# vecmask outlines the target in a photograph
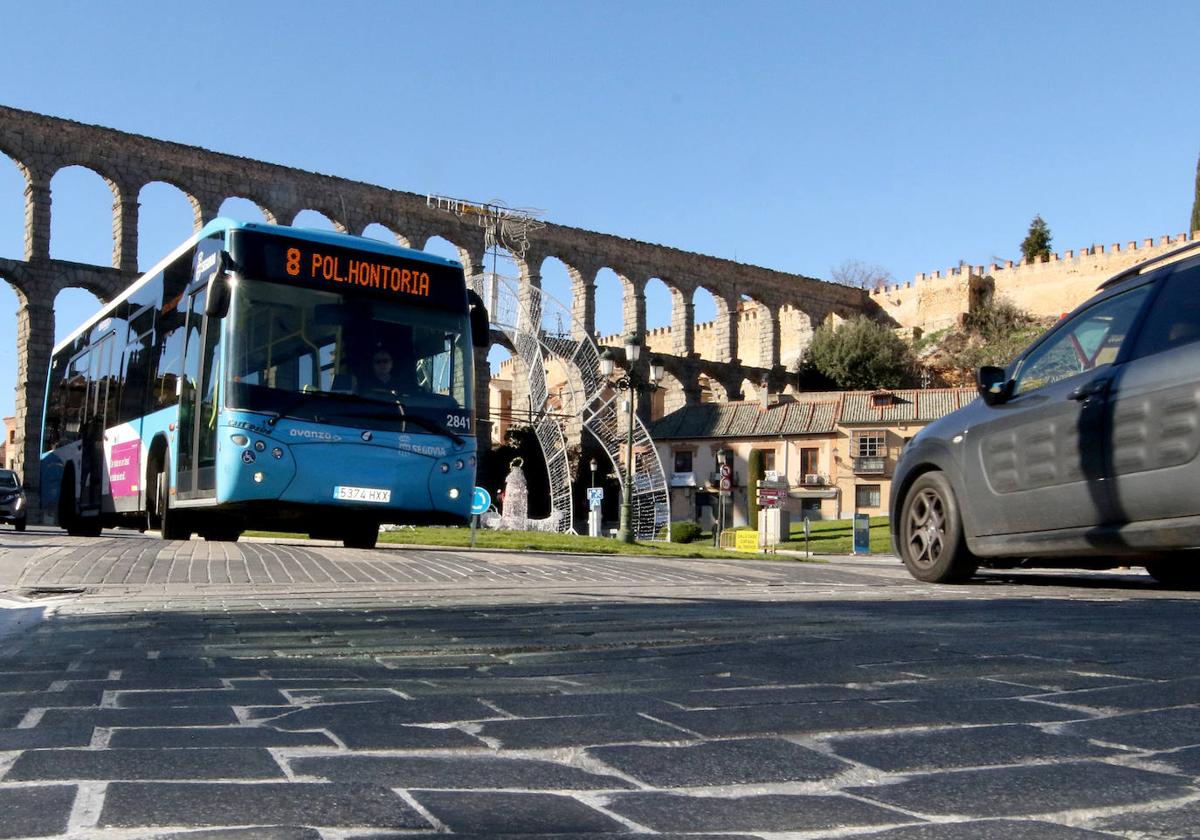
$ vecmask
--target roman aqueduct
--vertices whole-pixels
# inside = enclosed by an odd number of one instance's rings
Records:
[[[383,225],[402,245],[420,249],[436,236],[452,243],[469,275],[484,271],[487,248],[484,229],[471,216],[444,212],[419,195],[0,106],[0,151],[14,162],[24,181],[24,259],[0,258],[0,276],[16,291],[17,301],[16,469],[36,485],[40,416],[46,370],[55,335],[54,301],[62,289],[79,286],[105,302],[138,274],[139,195],[145,186],[161,181],[186,195],[196,229],[215,216],[228,197],[253,201],[268,222],[290,224],[304,209],[320,212],[339,230],[361,234],[368,226]],[[718,398],[734,399],[748,389],[784,390],[787,370],[781,355],[781,333],[786,330],[790,346],[832,315],[843,317],[878,307],[865,292],[842,285],[592,231],[548,223],[531,232],[525,254],[513,256],[520,285],[541,287],[544,262],[553,257],[565,266],[570,279],[571,330],[596,337],[596,277],[603,270],[611,270],[621,282],[623,322],[620,334],[647,335],[646,285],[654,279],[666,285],[672,302],[668,343],[653,341],[666,369],[666,408],[698,402],[704,389]],[[80,166],[100,175],[112,193],[112,258],[110,267],[51,258],[51,181],[61,169]],[[477,356],[477,403],[480,419],[488,418],[488,366],[485,351]],[[698,288],[708,291],[715,304],[715,321],[697,330],[693,300]],[[489,438],[487,427],[479,428],[481,442]]]

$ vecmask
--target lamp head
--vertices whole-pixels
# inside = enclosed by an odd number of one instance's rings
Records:
[[[600,356],[599,361],[599,367],[601,375],[605,377],[610,377],[613,373],[615,369],[615,359],[614,355],[610,349],[606,349]]]
[[[624,344],[627,359],[631,363],[637,362],[640,356],[641,346],[636,335],[631,333],[626,338]]]
[[[660,358],[655,356],[650,358],[650,370],[649,374],[651,383],[661,381],[664,371],[664,367]]]

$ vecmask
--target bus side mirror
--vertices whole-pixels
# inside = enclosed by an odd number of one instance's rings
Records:
[[[213,276],[209,281],[207,289],[205,308],[205,315],[210,318],[220,319],[225,317],[228,312],[231,294],[229,278],[232,262],[227,251],[221,251],[219,257],[219,265]]]
[[[472,342],[474,346],[482,348],[490,346],[490,320],[485,306],[479,295],[472,290],[468,290],[468,297]]]

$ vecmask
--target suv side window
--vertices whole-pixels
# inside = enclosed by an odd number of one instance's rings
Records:
[[[1151,309],[1147,314],[1134,351],[1135,358],[1151,355],[1200,340],[1200,265],[1172,273],[1163,282],[1163,286]]]
[[[1114,361],[1151,287],[1148,283],[1094,304],[1059,327],[1049,339],[1022,362],[1016,376],[1014,395],[1020,395],[1082,372],[1109,365]]]

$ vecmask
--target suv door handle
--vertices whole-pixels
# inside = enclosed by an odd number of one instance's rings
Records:
[[[1098,377],[1088,382],[1078,386],[1068,393],[1068,399],[1079,401],[1083,401],[1093,396],[1103,395],[1108,391],[1111,381],[1109,377]]]

